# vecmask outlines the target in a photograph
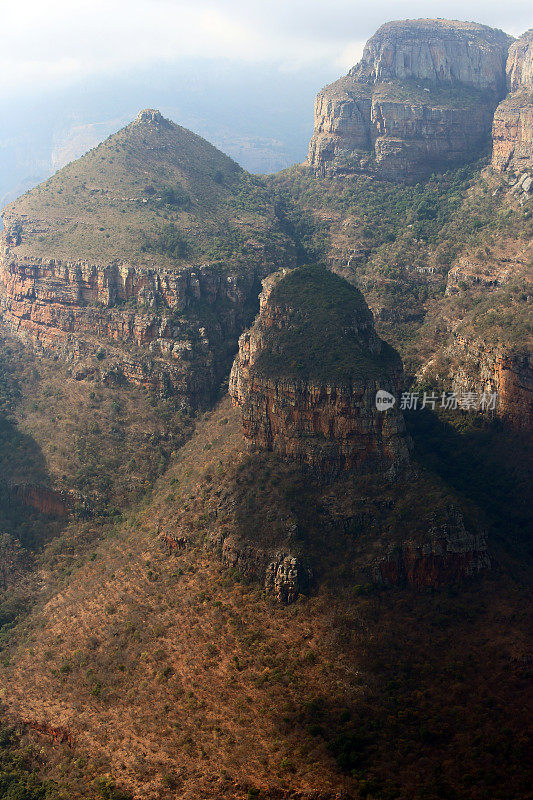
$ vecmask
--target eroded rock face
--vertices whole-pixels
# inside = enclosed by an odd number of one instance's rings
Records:
[[[439,588],[491,567],[485,536],[467,531],[462,514],[458,509],[450,508],[445,519],[435,519],[424,541],[407,541],[392,549],[388,555],[379,559],[373,568],[373,577],[376,582],[391,585],[406,583],[418,588],[432,587]]]
[[[0,319],[15,334],[69,362],[76,377],[99,377],[105,380],[129,380],[176,399],[178,405],[194,408],[208,404],[229,370],[240,334],[254,316],[260,280],[294,258],[294,243],[281,231],[271,198],[256,211],[252,203],[235,199],[241,190],[255,194],[256,188],[237,164],[200,137],[164,118],[155,109],[145,109],[127,126],[1,211],[6,230],[0,237]]]
[[[251,445],[264,450],[272,450],[292,459],[322,478],[332,478],[344,471],[387,470],[393,474],[408,462],[410,443],[401,414],[395,407],[383,413],[375,408],[376,393],[381,388],[398,396],[402,373],[401,359],[375,334],[372,315],[359,292],[341,279],[324,270],[304,268],[286,276],[279,275],[264,282],[260,313],[253,327],[242,335],[230,378],[230,393],[235,404],[242,408],[244,435]],[[314,329],[313,323],[325,300],[323,296],[318,297],[316,314],[312,296],[304,312],[297,305],[299,294],[296,289],[293,305],[287,302],[283,285],[285,281],[308,281],[321,293],[321,273],[327,273],[326,283],[346,284],[348,307],[350,302],[349,292],[354,292],[349,327],[347,318],[329,322],[326,317],[323,331]],[[312,362],[314,345],[320,347],[326,360],[326,370],[319,375],[307,370],[299,370],[298,352],[294,353],[292,340],[299,341]],[[334,366],[339,355],[337,350],[354,354],[347,357],[346,372],[342,377]],[[328,375],[327,358],[333,363]],[[364,359],[358,360],[359,353],[364,353]],[[294,371],[290,363],[295,358]]]
[[[74,510],[76,502],[75,496],[64,491],[55,490],[48,487],[29,484],[13,485],[11,491],[13,497],[23,504],[30,507],[43,514],[60,517],[64,517],[68,515]]]
[[[513,92],[523,88],[533,90],[533,28],[526,32],[513,43],[509,49],[509,53],[507,63],[507,86],[509,91]]]
[[[502,32],[477,23],[431,19],[386,22],[366,44],[361,62],[350,70],[350,75],[360,80],[376,82],[398,79],[426,80],[435,85],[439,84],[460,83],[478,88],[501,91],[505,89],[505,61],[502,56],[512,38]]]
[[[247,323],[261,275],[252,270],[232,273],[217,266],[202,265],[179,270],[139,267],[129,264],[114,263],[104,266],[79,261],[71,262],[17,255],[15,234],[12,226],[4,233],[0,248],[0,311],[4,323],[11,332],[37,346],[75,364],[76,377],[99,374],[103,379],[124,378],[165,395],[173,395],[185,405],[201,406],[219,384],[230,364],[240,333]],[[199,313],[199,307],[210,309],[210,314]]]
[[[488,141],[495,107],[506,91],[505,64],[511,38],[502,32],[479,24],[439,20],[411,20],[384,24],[367,44],[361,61],[344,77],[327,87],[318,94],[315,106],[315,129],[310,145],[308,163],[319,173],[373,173],[387,178],[414,181],[440,168],[445,168],[477,156],[481,147]]]
[[[288,550],[279,551],[259,546],[253,542],[244,540],[234,535],[215,538],[211,543],[220,551],[223,563],[227,566],[238,570],[241,575],[263,584],[265,591],[280,603],[287,605],[296,601],[301,594],[305,593],[309,590],[311,579],[311,572],[302,556]]]
[[[448,348],[448,352],[452,359],[457,361],[458,365],[454,372],[453,388],[457,393],[474,392],[480,394],[484,392],[496,392],[498,397],[498,404],[494,412],[518,429],[529,430],[533,429],[533,363],[530,355],[506,352],[497,347],[488,347],[485,343],[469,340],[462,336],[456,334]]]
[[[492,163],[496,170],[503,171],[510,168],[518,172],[533,169],[533,29],[523,35],[510,47],[507,63],[507,82],[509,93],[496,109],[493,125],[493,150]]]
[[[293,602],[304,592],[309,588],[309,571],[300,559],[290,554],[282,553],[277,553],[275,558],[267,567],[265,579],[265,591],[272,593],[279,603],[289,604]]]

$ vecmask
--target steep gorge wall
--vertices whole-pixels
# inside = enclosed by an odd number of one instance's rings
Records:
[[[507,63],[507,83],[509,94],[496,109],[493,125],[493,150],[492,165],[499,171],[510,169],[520,172],[533,170],[533,29],[523,35],[510,47]]]
[[[410,20],[384,24],[367,44],[360,63],[351,69],[348,75],[322,90],[317,97],[315,108],[315,128],[309,150],[308,162],[319,174],[353,172],[374,173],[390,179],[415,181],[434,171],[477,157],[489,138],[494,110],[506,91],[505,63],[511,38],[502,32],[481,25],[441,20]]]
[[[529,430],[533,429],[533,362],[531,354],[506,353],[499,347],[488,347],[483,342],[471,341],[460,335],[455,335],[446,350],[455,365],[453,369],[453,388],[457,393],[472,392],[479,394],[486,392],[496,392],[498,397],[497,414],[517,429]]]
[[[236,348],[238,336],[250,319],[260,278],[253,269],[247,272],[206,265],[176,271],[114,263],[107,266],[16,256],[16,240],[9,229],[4,233],[0,261],[0,311],[3,322],[10,331],[44,349],[80,366],[79,375],[98,371],[103,377],[117,375],[165,394],[178,395],[186,405],[200,406],[220,383]]]

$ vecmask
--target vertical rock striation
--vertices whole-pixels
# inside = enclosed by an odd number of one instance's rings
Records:
[[[524,34],[510,47],[507,63],[507,83],[509,94],[500,104],[496,110],[493,123],[493,150],[492,163],[495,169],[502,171],[510,168],[519,173],[533,170],[533,29]]]
[[[7,245],[8,231],[0,257],[0,313],[7,330],[37,347],[78,365],[78,374],[98,372],[104,379],[123,378],[165,395],[176,395],[185,405],[202,406],[221,381],[231,362],[240,332],[247,323],[259,282],[264,273],[224,270],[220,266],[200,265],[179,270],[141,267],[117,262],[104,266],[81,261],[68,262],[17,255],[15,248]]]
[[[308,163],[320,174],[371,173],[392,179],[415,181],[434,171],[477,157],[489,139],[494,110],[506,91],[505,64],[511,37],[504,33],[479,24],[442,20],[421,19],[387,23],[381,27],[365,46],[362,59],[347,75],[324,89],[317,96],[315,108],[315,127],[309,150]]]
[[[307,267],[266,279],[261,300],[261,311],[253,327],[240,337],[238,354],[230,376],[230,395],[242,411],[245,436],[252,445],[293,459],[319,477],[330,479],[344,471],[385,470],[392,474],[408,462],[410,444],[401,414],[394,407],[383,413],[375,405],[376,393],[380,388],[397,395],[402,375],[402,366],[398,354],[376,335],[372,315],[359,291],[342,279],[321,268]]]

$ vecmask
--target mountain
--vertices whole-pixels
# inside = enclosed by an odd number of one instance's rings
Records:
[[[299,464],[318,475],[334,476],[343,471],[399,470],[408,458],[409,443],[402,417],[392,407],[386,415],[376,410],[375,399],[377,390],[399,393],[402,382],[402,365],[398,354],[376,335],[371,314],[360,291],[323,268],[305,267],[286,275],[269,276],[261,296],[261,312],[253,328],[241,337],[238,356],[230,377],[230,394],[242,408],[246,436],[252,444],[296,459]]]
[[[245,173],[237,164],[200,137],[164,119],[159,112],[148,109],[139,114],[136,120],[77,161],[66,166],[47,181],[5,208],[2,215],[6,229],[20,221],[22,228],[18,253],[22,256],[92,260],[102,265],[118,259],[125,261],[133,258],[143,266],[173,266],[188,248],[196,260],[206,257],[213,242],[228,227],[239,228],[243,237],[248,222],[257,236],[260,215],[246,214],[235,195],[246,190]],[[161,225],[168,222],[175,223],[176,236],[188,234],[189,240],[180,247],[166,251],[150,241],[149,235],[155,236]]]
[[[69,85],[43,92],[32,88],[9,99],[9,113],[0,118],[0,199],[0,208],[29,188],[44,180],[69,161],[82,156],[87,150],[134,118],[138,110],[147,106],[159,108],[164,116],[203,136],[252,173],[274,172],[304,159],[313,123],[308,112],[318,86],[333,79],[336,71],[329,66],[304,64],[290,69],[290,76],[279,66],[263,63],[260,70],[253,70],[237,61],[224,61],[211,57],[192,59],[181,55],[177,61],[165,61],[113,75],[106,74],[72,81]]]
[[[439,798],[443,791],[476,797],[477,789],[520,797],[528,783],[522,741],[528,711],[518,698],[527,673],[525,588],[508,535],[493,536],[499,525],[491,507],[479,508],[468,491],[478,465],[464,439],[448,444],[463,466],[466,492],[457,492],[439,472],[451,458],[437,456],[428,470],[419,448],[427,438],[414,428],[414,459],[392,473],[345,468],[335,477],[322,471],[301,471],[297,454],[243,439],[250,436],[246,405],[223,400],[196,422],[194,433],[170,458],[166,469],[147,494],[117,515],[63,520],[61,534],[36,556],[40,580],[30,616],[18,613],[27,635],[8,639],[0,667],[8,708],[6,719],[24,722],[7,733],[2,765],[11,763],[10,780],[45,780],[49,796],[145,798],[202,797],[212,798],[355,798],[372,793]],[[275,308],[291,308],[293,328],[313,323],[313,310],[320,309],[319,326],[327,336],[347,327],[335,301],[340,297],[355,326],[343,334],[366,358],[352,370],[361,385],[384,368],[369,313],[357,289],[318,268],[308,267],[264,284],[267,296],[253,331],[266,330],[262,356],[277,356],[285,328],[268,331]],[[308,408],[306,392],[279,398],[290,414],[278,417],[278,432],[310,449],[319,439],[294,425],[306,411],[326,419],[328,402]],[[486,487],[506,515],[517,498],[507,481],[519,472],[510,460],[500,481]],[[335,350],[329,359],[326,351],[319,369],[326,384],[334,387],[340,376]],[[487,474],[499,458],[498,442],[492,437]],[[354,392],[352,419],[360,407],[369,413],[364,396]],[[244,336],[233,374],[241,367],[249,338]],[[283,374],[301,379],[298,364],[289,363]],[[123,404],[130,390],[119,386],[113,402]],[[117,415],[129,444],[126,408]],[[57,410],[55,391],[49,394],[47,414]],[[365,423],[353,438],[373,436]],[[398,369],[398,358],[392,354],[384,367]],[[487,556],[486,528],[491,532],[492,557]],[[62,381],[63,393],[71,392],[72,378]]]
[[[364,112],[385,114],[375,159],[346,168],[344,145],[354,146],[346,128],[313,143],[326,160],[255,179],[209,143],[148,108],[123,130],[6,209],[0,263],[0,797],[29,800],[436,800],[524,800],[530,790],[528,682],[530,678],[531,495],[533,198],[528,141],[529,33],[517,40],[473,23],[426,20],[387,24],[374,36],[347,82],[353,95],[330,108],[351,115],[361,86]],[[468,126],[468,110],[494,137],[493,161]],[[450,120],[466,134],[461,148],[443,123]],[[519,96],[519,128],[504,109]],[[390,120],[406,122],[392,142]]]
[[[308,162],[318,173],[367,173],[414,182],[434,172],[475,158],[488,143],[494,110],[506,91],[505,64],[512,38],[502,32],[476,23],[424,19],[385,23],[366,44],[361,61],[344,77],[322,90],[317,97],[315,108],[315,130],[310,144]]]
[[[478,24],[438,20],[412,20],[384,24],[366,45],[361,61],[348,75],[320,92],[317,98],[314,130],[307,165],[280,173],[270,181],[286,198],[287,214],[296,214],[310,252],[362,290],[375,316],[378,332],[397,347],[415,384],[479,396],[489,392],[498,394],[497,413],[519,428],[530,430],[533,423],[533,386],[531,310],[532,255],[531,246],[531,206],[533,194],[530,95],[532,56],[529,31],[512,43],[507,35]],[[488,166],[488,148],[492,132],[492,168]]]
[[[11,329],[48,350],[76,357],[80,374],[103,372],[111,379],[123,377],[180,396],[184,404],[201,405],[219,385],[242,327],[253,311],[257,296],[256,283],[270,271],[294,260],[294,247],[280,229],[269,193],[237,164],[200,137],[164,119],[157,111],[145,110],[131,124],[4,209],[3,252],[0,269],[5,317]]]

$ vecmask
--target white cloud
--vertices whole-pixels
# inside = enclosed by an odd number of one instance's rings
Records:
[[[299,68],[308,64],[328,64],[344,71],[359,59],[364,40],[385,20],[398,17],[429,16],[472,17],[516,33],[528,26],[525,20],[530,10],[530,0],[511,0],[503,6],[498,0],[471,0],[467,12],[460,0],[376,0],[371,4],[357,0],[165,0],[26,0],[23,4],[3,4],[0,34],[0,94],[4,96],[28,89],[43,89],[99,74],[112,74],[162,61],[173,61],[194,57],[226,58],[247,62],[276,61],[284,69]]]

